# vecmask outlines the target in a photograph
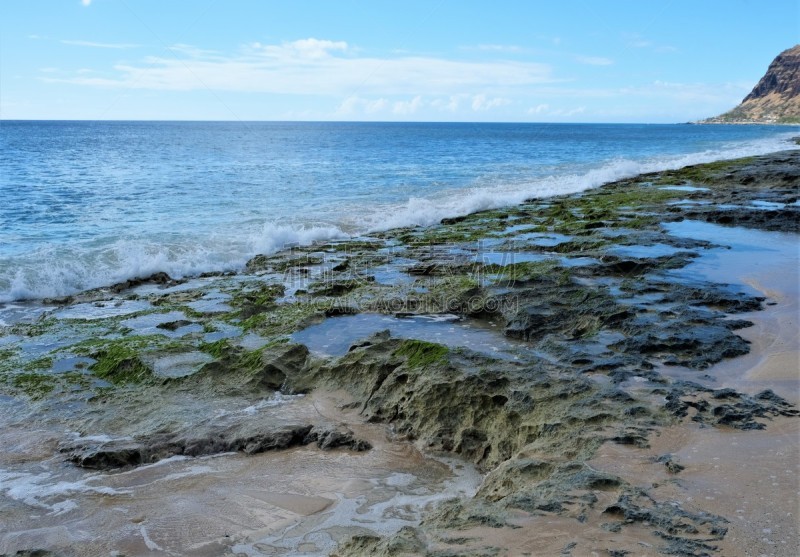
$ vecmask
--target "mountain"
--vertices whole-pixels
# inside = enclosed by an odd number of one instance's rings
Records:
[[[800,123],[800,44],[781,52],[769,66],[766,73],[754,88],[743,100],[739,106],[717,117],[704,120],[701,123]]]

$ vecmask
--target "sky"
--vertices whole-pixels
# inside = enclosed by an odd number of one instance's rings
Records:
[[[719,114],[735,106],[749,92],[778,53],[800,42],[800,0],[481,0],[371,1],[333,0],[0,0],[0,119],[157,120],[287,120],[555,122],[685,122]]]

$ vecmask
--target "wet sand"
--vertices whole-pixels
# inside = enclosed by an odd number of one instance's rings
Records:
[[[0,503],[3,526],[0,530],[0,554],[12,554],[22,548],[47,547],[61,555],[190,555],[194,556],[243,555],[328,555],[340,540],[366,531],[391,534],[403,526],[417,524],[425,507],[442,498],[473,495],[482,477],[473,468],[451,459],[435,459],[420,453],[411,443],[393,437],[385,425],[364,424],[356,412],[339,409],[350,400],[342,393],[315,393],[292,403],[294,413],[318,414],[351,427],[358,436],[371,442],[374,449],[361,453],[344,450],[325,451],[309,446],[251,456],[230,453],[200,458],[177,457],[114,474],[91,472],[64,465],[56,450],[62,431],[6,429],[0,442],[15,449],[0,454],[0,479],[17,481],[18,489]]]
[[[778,418],[764,422],[767,429],[751,431],[704,427],[690,422],[662,430],[650,438],[651,448],[643,450],[607,442],[589,464],[612,473],[648,490],[659,500],[668,500],[723,516],[730,520],[729,531],[719,546],[720,555],[729,556],[791,556],[800,554],[800,424],[795,418]],[[721,362],[708,370],[708,375],[716,379],[714,387],[731,387],[750,394],[769,388],[796,405],[800,400],[800,339],[797,322],[800,315],[798,273],[798,249],[795,235],[780,258],[748,259],[747,253],[729,253],[728,264],[723,263],[713,271],[728,276],[728,282],[744,283],[768,298],[765,310],[736,316],[753,322],[753,326],[736,332],[751,343],[750,354]],[[672,475],[655,458],[670,453],[686,469]],[[742,234],[759,241],[760,232],[747,231]]]

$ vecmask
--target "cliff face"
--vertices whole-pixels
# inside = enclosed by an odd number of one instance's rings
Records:
[[[750,93],[743,100],[739,106],[717,117],[703,121],[709,123],[800,123],[800,45],[796,45],[778,55],[770,65],[766,73]]]

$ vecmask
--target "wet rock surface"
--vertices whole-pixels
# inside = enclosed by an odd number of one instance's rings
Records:
[[[370,450],[371,446],[369,442],[356,438],[350,429],[306,424],[289,424],[283,425],[272,423],[258,425],[248,422],[230,425],[226,427],[210,424],[203,426],[193,426],[191,430],[152,435],[131,440],[110,441],[99,445],[79,446],[64,446],[61,450],[68,455],[70,461],[81,467],[104,470],[112,470],[156,462],[162,459],[177,456],[200,456],[239,451],[249,455],[316,443],[318,447],[324,450],[343,447],[358,451]]]
[[[748,353],[750,346],[737,332],[751,323],[735,315],[759,310],[771,301],[739,285],[722,284],[680,274],[683,269],[721,245],[671,234],[663,224],[687,219],[796,234],[799,221],[800,152],[788,152],[740,161],[724,162],[638,177],[572,196],[529,201],[519,207],[449,219],[431,228],[393,230],[370,238],[300,248],[251,260],[242,274],[199,278],[182,284],[160,274],[54,303],[38,322],[14,324],[2,330],[0,385],[5,396],[27,400],[33,411],[63,423],[80,435],[60,443],[61,457],[77,466],[101,470],[130,469],[174,456],[190,457],[236,451],[248,454],[312,444],[324,450],[370,451],[371,445],[345,424],[291,414],[292,399],[316,390],[347,392],[364,422],[385,424],[391,437],[409,440],[424,451],[454,455],[477,466],[487,475],[476,497],[453,499],[432,507],[420,524],[387,536],[359,533],[341,545],[336,555],[495,555],[504,548],[459,534],[471,528],[514,529],[521,515],[600,524],[605,532],[645,532],[656,551],[673,555],[711,555],[727,531],[727,518],[653,498],[646,488],[586,464],[604,442],[645,448],[657,428],[687,422],[715,428],[764,429],[775,417],[796,417],[799,410],[769,390],[751,395],[711,386],[714,363]],[[337,357],[315,354],[289,336],[312,325],[362,312],[398,319],[419,318],[435,324],[400,337],[378,328]],[[455,319],[488,340],[480,350],[436,342]],[[165,355],[199,353],[197,366],[177,377],[160,375],[152,363]],[[684,465],[666,454],[658,461],[679,480]],[[676,367],[699,381],[672,380],[663,370]],[[631,547],[607,542],[609,555],[625,555]],[[25,350],[32,341],[47,347],[32,355]],[[566,546],[563,554],[581,554],[582,547]]]

